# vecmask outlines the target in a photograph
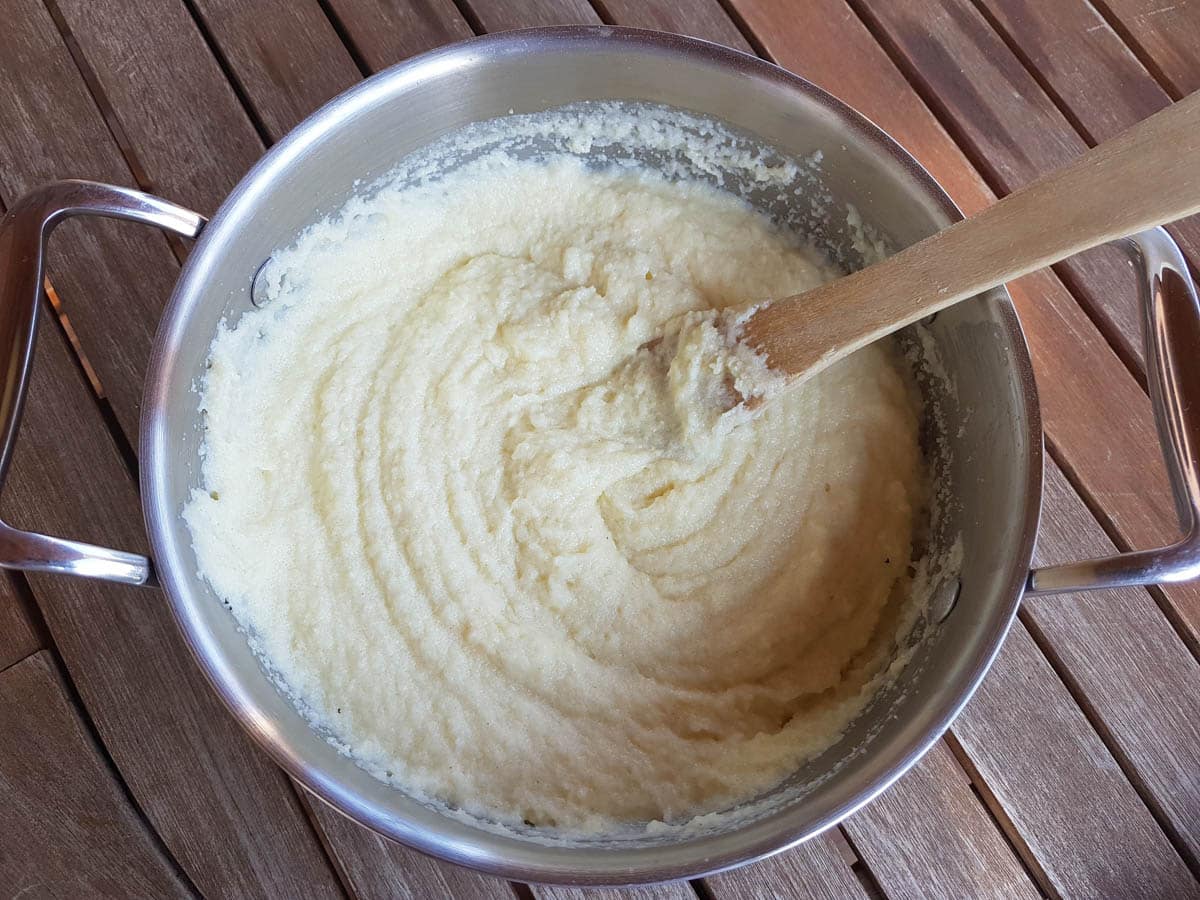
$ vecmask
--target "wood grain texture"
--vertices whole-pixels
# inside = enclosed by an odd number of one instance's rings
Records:
[[[1087,146],[968,0],[915,0],[907,4],[863,3],[859,5],[876,31],[885,34],[945,121],[953,121],[960,142],[1002,195],[1078,156]],[[1139,333],[1139,311],[1132,290],[1114,291],[1113,284],[1130,285],[1122,255],[1111,252],[1089,254],[1064,264],[1060,270],[1110,339],[1118,342],[1122,354],[1144,369]]]
[[[1033,868],[1044,876],[1047,889],[1062,896],[1147,898],[1184,896],[1200,887],[1024,627],[1019,621],[1010,633],[994,666],[952,729],[969,759],[978,783],[991,795],[1019,834],[1018,846],[1026,848]]]
[[[190,0],[225,60],[228,68],[241,93],[272,140],[276,140],[329,99],[360,81],[361,73],[316,0],[259,0],[253,4],[240,0]]]
[[[585,889],[570,887],[535,885],[530,886],[533,896],[539,900],[696,900],[697,894],[687,882],[674,883],[618,888]]]
[[[1052,7],[1027,0],[980,0],[990,20],[1025,63],[1036,72],[1037,78],[1087,143],[1092,145],[1109,139],[1170,104],[1171,99],[1087,0],[1061,0]],[[1168,227],[1194,266],[1200,261],[1200,218],[1193,217]]]
[[[1049,271],[1040,271],[1008,285],[1025,330],[1038,379],[1044,428],[1071,475],[1105,517],[1104,524],[1130,546],[1149,547],[1166,544],[1178,537],[1173,502],[1155,441],[1155,428],[1147,397],[1061,282]],[[968,215],[994,201],[996,197],[844,0],[812,0],[802,20],[794,16],[785,0],[732,0],[735,7],[777,62],[824,86],[877,122],[920,160]],[[1161,589],[1165,605],[1193,651],[1200,649],[1200,585],[1184,584]],[[1094,439],[1098,422],[1106,429],[1104,442]]]
[[[466,6],[484,31],[493,32],[533,27],[576,24],[597,24],[601,21],[596,12],[587,0],[465,0]]]
[[[886,792],[846,821],[845,826],[855,849],[879,881],[889,899],[942,897],[1005,898],[1040,897],[1038,890],[973,793],[966,776],[944,743],[939,742],[919,763]]]
[[[1195,38],[1200,32],[1200,7],[1192,0],[1094,0],[1094,5],[1105,13],[1108,19],[1176,100],[1200,88],[1200,45]]]
[[[463,18],[452,0],[328,0],[328,7],[344,31],[355,51],[372,71],[377,71],[418,53],[473,36],[474,32]]]
[[[981,6],[1011,45],[1034,70],[1040,82],[1047,86],[1060,106],[1070,111],[1089,143],[1099,143],[1171,103],[1171,99],[1088,0],[1058,0],[1053,6],[1033,0],[981,0]]]
[[[115,145],[45,8],[36,0],[13,0],[5,5],[4,27],[0,29],[0,122],[0,195],[11,199],[41,183],[63,177],[84,177],[126,185],[131,182],[130,170]],[[54,232],[47,271],[88,351],[126,433],[136,433],[140,408],[141,384],[158,314],[173,286],[178,267],[164,237],[150,230],[96,220],[66,222]],[[53,110],[53,127],[47,121],[47,110]]]
[[[35,622],[33,611],[27,608],[26,599],[19,593],[12,574],[4,573],[0,575],[0,672],[46,646],[46,639]]]
[[[946,120],[952,122],[962,144],[991,177],[1001,194],[1011,192],[1074,161],[1089,146],[970,0],[914,0],[906,5],[860,2],[865,17],[890,41]],[[1140,312],[1124,255],[1113,248],[1068,260],[1056,267],[1127,359],[1135,360],[1140,373],[1144,368],[1140,335]],[[1195,222],[1184,222],[1173,229],[1187,251],[1200,260],[1200,229]],[[1055,53],[1061,59],[1076,58],[1073,49],[1056,42]],[[1079,59],[1078,64],[1090,70],[1104,65],[1105,59]],[[1125,119],[1120,131],[1135,124],[1142,117]],[[1169,189],[1157,188],[1158,195],[1170,196]],[[1043,15],[1059,15],[1044,6]]]
[[[825,833],[783,853],[749,866],[706,878],[704,882],[714,900],[740,900],[744,898],[793,898],[797,900],[868,900],[869,896],[837,848],[831,833]]]
[[[829,91],[876,122],[930,170],[967,216],[994,202],[994,195],[883,50],[844,0],[810,0],[800,14],[790,0],[731,0],[730,5],[755,35],[769,59]]]
[[[0,893],[7,897],[191,897],[191,893],[124,794],[66,692],[49,653],[41,652],[0,673],[0,820]]]
[[[1200,871],[1200,767],[1200,666],[1165,620],[1150,596],[1140,588],[1062,596],[1026,598],[1021,616],[1067,677],[1074,693],[1082,698],[1113,750],[1135,774],[1140,791],[1170,831],[1194,871]],[[1034,562],[1044,564],[1112,554],[1115,550],[1057,466],[1049,461],[1046,467],[1044,509]]]
[[[149,189],[209,216],[262,152],[261,141],[188,12],[179,0],[56,0],[63,17],[86,58],[149,180]]]
[[[341,896],[336,880],[287,780],[247,738],[216,699],[180,637],[164,597],[156,590],[51,576],[29,576],[44,618],[100,737],[142,810],[194,884],[207,896]],[[23,424],[0,508],[0,514],[14,524],[144,553],[147,549],[135,484],[125,468],[64,339],[43,310]]]
[[[407,900],[423,900],[435,898],[454,898],[464,900],[515,900],[516,895],[510,882],[439,861],[384,838],[350,820],[305,789],[303,797],[332,849],[348,888],[357,900],[384,900],[389,897]]]
[[[595,0],[595,5],[606,21],[626,26],[678,33],[718,43],[747,52],[753,52],[740,31],[717,0],[674,0],[670,2],[645,2],[641,0]]]

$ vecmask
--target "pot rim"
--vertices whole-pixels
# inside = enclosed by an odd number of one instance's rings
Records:
[[[385,88],[393,91],[398,83],[423,80],[465,58],[505,52],[570,52],[588,48],[609,49],[614,41],[641,52],[689,58],[781,86],[811,99],[837,117],[857,139],[896,160],[952,224],[964,216],[934,178],[886,132],[842,101],[808,81],[758,57],[714,43],[668,33],[612,26],[557,26],[479,36],[433,50],[376,73],[322,106],[271,147],[229,194],[193,249],[162,315],[149,363],[140,428],[140,485],[147,531],[160,579],[180,631],[213,688],[234,717],[279,766],[333,808],[373,830],[426,854],[518,881],[591,885],[631,884],[707,876],[782,852],[831,828],[879,795],[918,761],[945,732],[969,700],[996,657],[1019,607],[1032,557],[1041,505],[1043,448],[1040,411],[1027,344],[1009,294],[1000,288],[999,317],[1012,347],[1011,362],[1017,374],[1029,432],[1025,507],[1019,544],[1010,549],[1011,572],[1001,596],[1011,598],[996,614],[957,690],[947,693],[924,730],[906,743],[894,764],[814,820],[796,822],[796,805],[718,836],[744,838],[719,852],[707,851],[705,837],[670,845],[620,849],[624,862],[606,861],[614,852],[604,847],[564,847],[568,857],[541,858],[553,847],[526,842],[528,852],[510,852],[509,845],[482,850],[463,846],[417,823],[397,823],[397,815],[353,791],[296,752],[271,725],[271,717],[246,696],[222,661],[221,643],[189,605],[181,568],[166,522],[180,515],[166,497],[172,442],[165,425],[167,390],[175,349],[185,341],[189,300],[208,238],[221,232],[249,191],[352,115],[353,108]],[[480,841],[495,844],[501,836],[480,830]]]

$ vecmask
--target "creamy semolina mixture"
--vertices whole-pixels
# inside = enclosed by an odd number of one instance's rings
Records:
[[[733,195],[627,168],[599,170],[565,154],[535,163],[487,157],[442,180],[379,193],[311,229],[271,263],[268,305],[219,330],[201,395],[207,418],[202,482],[185,511],[201,569],[301,705],[368,769],[410,791],[497,820],[588,832],[654,820],[677,822],[753,798],[833,742],[877,689],[906,622],[915,531],[927,502],[915,392],[892,348],[872,345],[799,387],[784,389],[755,357],[732,351],[720,321],[699,312],[799,292],[835,275],[827,260],[783,234]],[[766,396],[755,410],[729,405],[731,384],[742,396]]]

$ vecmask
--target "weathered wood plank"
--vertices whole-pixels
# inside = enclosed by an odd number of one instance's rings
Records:
[[[37,0],[14,0],[6,5],[4,27],[0,29],[0,122],[0,196],[11,199],[41,183],[63,177],[82,177],[129,184],[130,172],[104,124],[48,14]],[[62,296],[69,299],[71,319],[83,338],[102,384],[108,385],[116,413],[127,433],[136,434],[145,364],[159,310],[172,288],[178,268],[166,240],[151,231],[97,221],[85,223],[76,221],[59,226],[48,263],[48,275]],[[102,310],[98,319],[87,316],[88,309]],[[68,245],[70,253],[57,252]]]
[[[516,895],[510,882],[439,861],[384,838],[348,819],[305,789],[303,797],[334,852],[348,887],[357,900],[369,900],[389,898],[454,898],[464,900],[514,900]]]
[[[1189,0],[1095,0],[1095,5],[1104,12],[1125,40],[1137,51],[1139,56],[1176,100],[1200,88],[1200,47],[1195,36],[1200,33],[1200,6]]]
[[[1168,828],[1195,872],[1200,870],[1200,778],[1200,667],[1144,590],[1126,589],[1064,597],[1028,597],[1023,604],[1022,618],[1065,675],[1075,695],[1081,697],[1109,744],[1132,772],[1142,794]],[[1052,461],[1046,467],[1044,510],[1035,561],[1040,564],[1113,554],[1115,549]]]
[[[358,55],[372,71],[377,71],[421,52],[449,43],[471,37],[474,33],[451,0],[413,0],[409,3],[392,0],[328,0],[329,8],[337,18]]]
[[[599,24],[601,19],[587,0],[466,0],[465,4],[484,31],[493,32],[523,28],[575,24]]]
[[[123,793],[70,699],[48,653],[40,652],[0,673],[0,821],[0,891],[7,897],[134,896],[187,898],[192,894]]]
[[[1088,145],[970,0],[915,0],[909,4],[861,3],[865,17],[888,39],[946,119],[953,123],[960,140],[1003,193],[1010,192],[1074,159],[1086,150]],[[1125,358],[1135,360],[1139,373],[1144,369],[1136,288],[1123,253],[1112,248],[1080,255],[1055,267],[1100,323]],[[1200,222],[1181,222],[1173,229],[1186,251],[1200,259]],[[1061,60],[1072,56],[1072,48],[1055,40],[1055,56]],[[1106,59],[1078,61],[1089,69],[1106,64]],[[1139,120],[1125,120],[1125,128]]]
[[[530,886],[534,897],[540,900],[696,900],[697,895],[687,882],[605,889],[585,889],[569,887],[534,885]]]
[[[995,24],[1050,89],[1060,105],[1070,110],[1090,144],[1108,139],[1166,106],[1172,101],[1088,0],[1059,0],[1053,6],[1028,0],[982,0],[982,4]]]
[[[26,608],[26,603],[14,582],[14,576],[4,572],[0,577],[0,672],[46,646],[46,639],[36,624],[31,611]]]
[[[1047,880],[1046,888],[1062,896],[1145,897],[1184,896],[1199,889],[1187,868],[1024,627],[1018,621],[1008,637],[992,670],[952,729],[984,789],[988,791],[1015,828],[1032,866]]]
[[[1170,104],[1171,98],[1138,61],[1134,55],[1087,0],[1061,0],[1052,8],[1025,0],[983,0],[992,24],[1018,49],[1018,54],[1035,70],[1038,78],[1090,146],[1112,137]],[[1192,217],[1167,227],[1195,266],[1200,259],[1200,217]]]
[[[362,75],[316,0],[260,0],[252,5],[239,0],[191,0],[194,7],[226,60],[231,74],[263,128],[275,141],[330,98],[356,83]]]
[[[784,853],[749,866],[706,878],[704,882],[714,900],[740,900],[744,898],[774,897],[798,900],[868,900],[869,896],[837,849],[831,834],[824,834]]]
[[[58,8],[91,69],[149,181],[150,190],[209,215],[262,153],[262,144],[244,110],[185,7],[179,2],[151,2],[115,0],[59,0]],[[161,68],[163,60],[170,60],[170,69]]]
[[[944,743],[939,742],[915,767],[886,792],[844,823],[856,851],[873,872],[889,898],[970,897],[1017,898],[1041,895],[969,787],[969,781]]]
[[[1149,547],[1174,541],[1177,530],[1169,485],[1150,436],[1156,432],[1147,398],[1069,293],[1051,272],[1041,271],[1008,285],[1023,323],[1035,365],[1046,433],[1072,476],[1106,518],[1106,525],[1131,546]],[[829,89],[880,124],[924,164],[968,215],[994,201],[995,197],[886,54],[842,0],[813,0],[801,21],[784,0],[733,0],[735,7],[776,61]],[[1167,607],[1193,652],[1200,646],[1200,587],[1192,583],[1162,588]],[[1096,422],[1105,424],[1106,441],[1095,441]]]
[[[104,743],[142,809],[196,886],[208,896],[340,895],[337,883],[286,779],[254,746],[227,714],[193,662],[160,592],[52,576],[29,576],[34,593],[57,646]],[[0,510],[14,524],[142,552],[146,550],[136,489],[62,336],[44,311],[24,419]]]
[[[640,0],[595,0],[595,6],[607,21],[627,26],[678,33],[722,44],[747,52],[753,52],[744,37],[717,0],[676,0],[670,3],[647,3]]]

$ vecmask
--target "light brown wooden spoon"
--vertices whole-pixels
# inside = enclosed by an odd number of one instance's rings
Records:
[[[949,306],[1086,249],[1200,211],[1200,92],[1196,92],[1081,156],[1077,161],[1032,183],[984,210],[874,265],[804,293],[766,303],[747,317],[737,339],[765,355],[769,366],[797,378],[808,377],[863,346]]]

